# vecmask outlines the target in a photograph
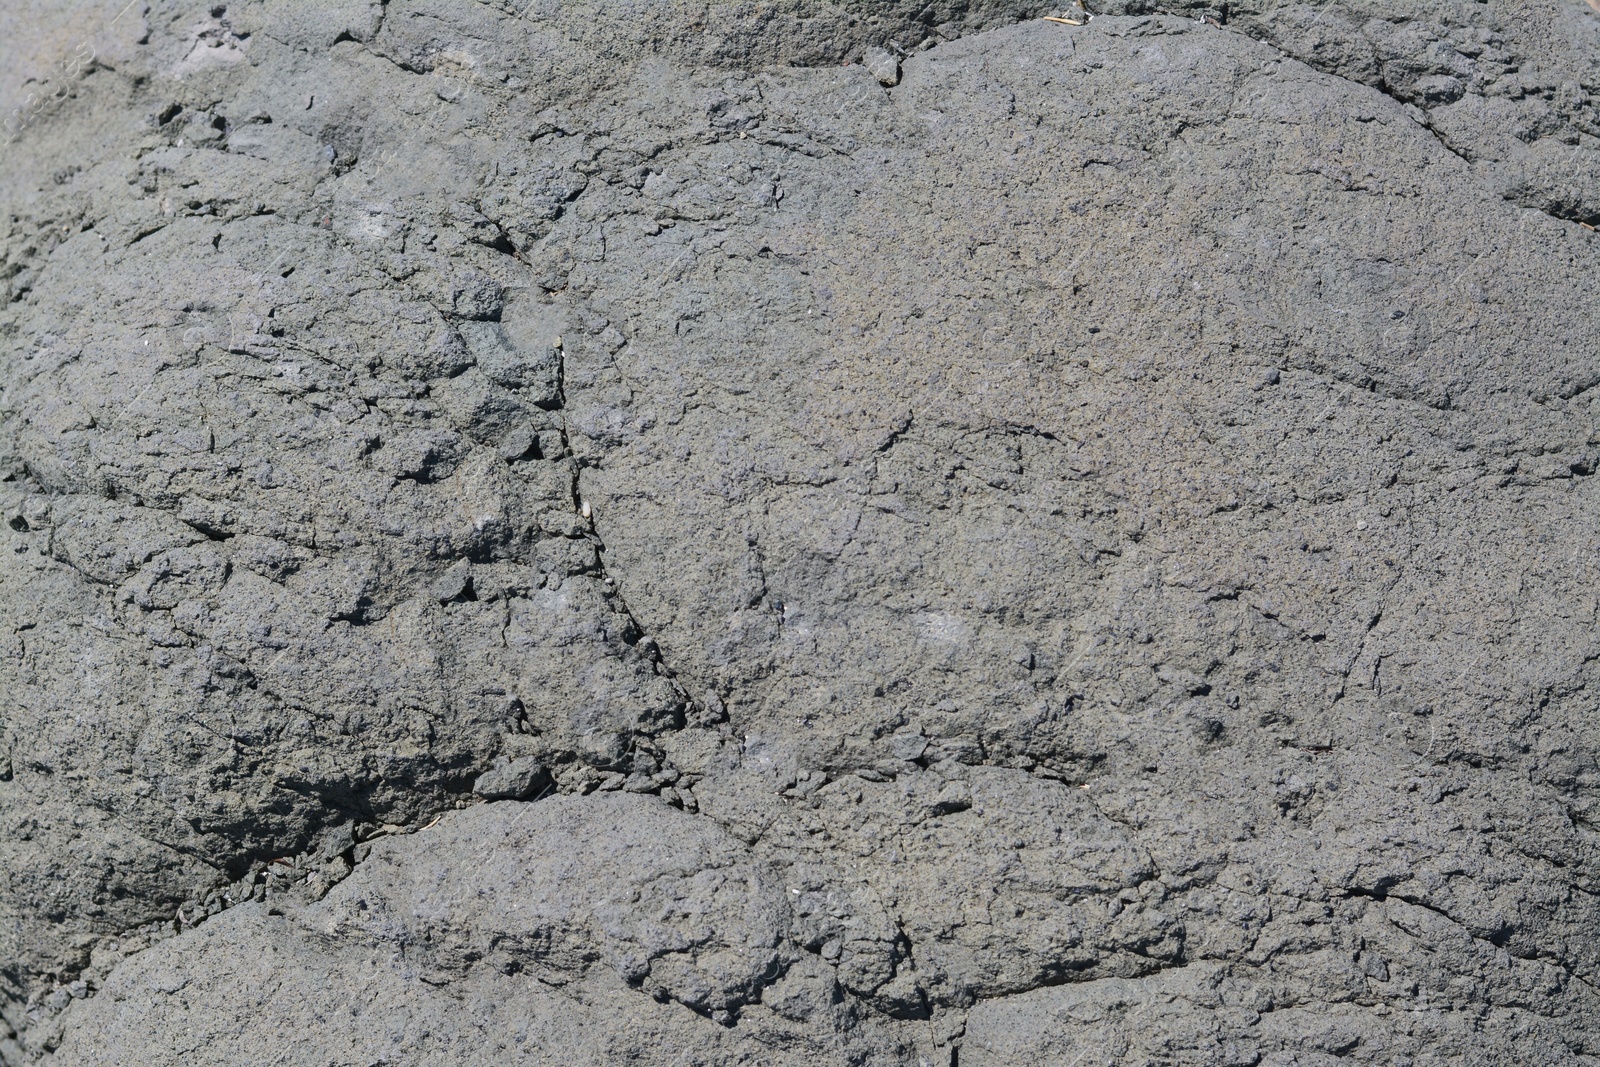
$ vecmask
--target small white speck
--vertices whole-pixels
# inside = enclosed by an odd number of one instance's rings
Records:
[[[581,502],[581,514],[584,519],[590,519],[592,515],[592,510],[590,504],[586,501]]]
[[[1357,522],[1356,527],[1357,531],[1363,531],[1367,529],[1369,524],[1363,520]]]

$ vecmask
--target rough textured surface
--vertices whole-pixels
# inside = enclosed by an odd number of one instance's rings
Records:
[[[97,1016],[52,1062],[118,1065],[137,1047],[145,1064],[261,1062],[263,1034],[309,1034],[310,1040],[274,1044],[271,1063],[417,1063],[437,1064],[661,1062],[656,1050],[669,1046],[684,1062],[746,1059],[801,1064],[841,1057],[884,1023],[851,1017],[830,998],[828,968],[800,961],[790,944],[784,887],[749,859],[743,845],[710,821],[679,812],[652,797],[612,794],[589,798],[555,797],[540,805],[483,805],[441,821],[438,846],[427,835],[387,840],[321,902],[285,914],[255,902],[231,910],[191,934],[142,953],[114,973],[93,1001]],[[237,968],[242,950],[254,956],[249,991],[241,996]],[[892,1034],[876,1048],[894,1048]]]
[[[1030,3],[500,4],[452,0],[204,5],[162,1],[68,17],[52,4],[5,48],[36,99],[5,127],[0,370],[0,693],[0,1063],[432,1063],[1291,1064],[1600,1064],[1597,434],[1600,15],[1582,2],[1101,5],[1077,27]]]

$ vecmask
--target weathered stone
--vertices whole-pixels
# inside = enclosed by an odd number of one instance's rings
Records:
[[[1450,0],[1099,4],[1075,27],[1032,2],[516,3],[156,3],[94,21],[73,5],[27,3],[0,11],[0,89],[14,93],[0,235],[0,917],[0,1063],[539,1062],[865,1063],[1597,1064],[1596,868],[1595,426],[1600,16],[1578,0],[1513,7]]]

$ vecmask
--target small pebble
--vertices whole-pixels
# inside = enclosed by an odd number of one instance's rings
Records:
[[[867,50],[863,58],[863,65],[884,87],[897,86],[901,78],[901,72],[898,60],[887,50],[880,48],[872,48]]]

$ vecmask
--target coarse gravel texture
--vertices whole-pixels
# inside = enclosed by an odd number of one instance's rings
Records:
[[[845,1064],[929,1067],[1600,1065],[1600,489],[1600,12],[1582,0],[1091,3],[1088,11],[1022,1],[266,0],[10,4],[0,19],[7,110],[0,197],[0,1065]]]

